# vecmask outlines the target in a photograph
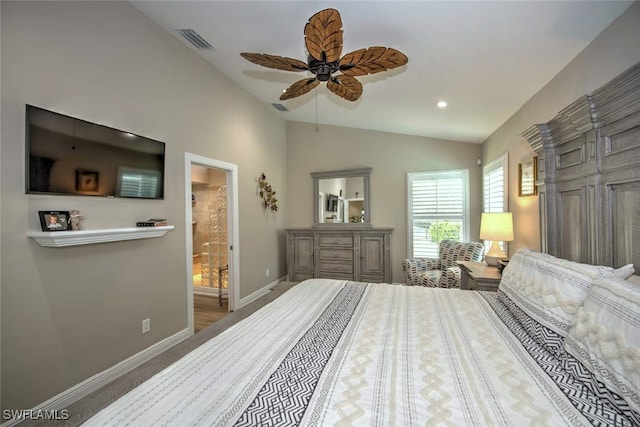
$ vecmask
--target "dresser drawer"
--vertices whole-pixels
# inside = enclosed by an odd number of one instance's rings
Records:
[[[322,260],[320,263],[320,271],[323,272],[351,273],[350,274],[354,273],[353,263],[349,262],[350,263],[340,262],[338,261],[334,262]]]
[[[320,248],[320,260],[336,260],[353,261],[353,250],[349,249],[336,249]]]
[[[319,239],[319,243],[321,247],[354,247],[354,241],[353,236],[348,236],[326,235],[321,235]]]
[[[345,274],[321,272],[319,277],[328,279],[345,280],[349,280],[353,281],[354,279],[354,275],[352,274]]]

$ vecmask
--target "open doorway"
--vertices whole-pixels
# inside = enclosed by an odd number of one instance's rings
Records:
[[[185,160],[186,220],[192,225],[187,231],[187,264],[188,306],[189,326],[192,332],[198,332],[221,318],[229,312],[234,310],[237,299],[238,267],[236,255],[238,246],[233,243],[237,241],[237,166],[230,164],[186,153]]]
[[[228,312],[228,247],[227,194],[227,172],[221,169],[191,164],[193,260],[192,266],[193,272],[194,306],[194,332],[196,333],[219,320]]]

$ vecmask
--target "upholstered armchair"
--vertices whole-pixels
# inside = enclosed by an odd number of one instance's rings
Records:
[[[448,288],[459,288],[461,275],[460,270],[455,261],[482,261],[484,253],[484,246],[478,242],[459,242],[447,240],[440,241],[438,252],[438,258],[421,258],[405,259],[402,264],[407,285],[418,286]]]

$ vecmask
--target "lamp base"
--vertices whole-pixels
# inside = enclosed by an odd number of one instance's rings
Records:
[[[499,257],[485,256],[485,262],[487,265],[497,267],[498,263],[498,261],[503,259],[507,259],[507,255]]]
[[[492,266],[497,266],[498,259],[499,260],[508,258],[506,254],[500,248],[497,241],[492,241],[489,251],[485,255],[485,261],[487,265]]]

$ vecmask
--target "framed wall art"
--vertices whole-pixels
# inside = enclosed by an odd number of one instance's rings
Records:
[[[537,189],[536,185],[537,175],[537,156],[518,164],[518,196],[532,196],[537,195]]]
[[[54,232],[59,231],[66,231],[70,229],[70,215],[69,211],[39,211],[39,215],[42,231]]]
[[[86,170],[76,169],[76,191],[98,191],[99,185],[99,172]]]

